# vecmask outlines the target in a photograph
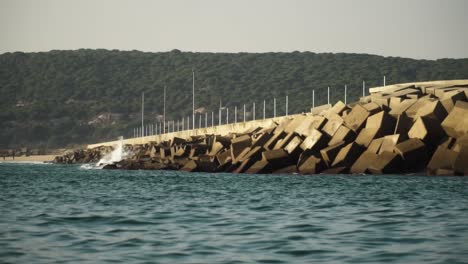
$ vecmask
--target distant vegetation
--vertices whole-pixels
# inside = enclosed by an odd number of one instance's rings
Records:
[[[141,92],[146,91],[146,122],[156,122],[157,115],[162,114],[163,86],[167,85],[167,120],[178,119],[191,114],[192,67],[196,73],[196,108],[202,107],[217,114],[220,98],[223,105],[232,109],[237,105],[240,109],[245,102],[249,110],[253,101],[257,103],[257,117],[261,116],[263,100],[267,100],[267,111],[271,116],[273,97],[277,98],[278,115],[284,114],[285,94],[289,95],[289,113],[309,111],[312,103],[312,89],[315,89],[316,105],[325,103],[327,86],[331,87],[332,101],[343,99],[343,85],[348,84],[348,101],[356,100],[361,94],[362,80],[366,80],[367,87],[382,85],[382,75],[387,75],[387,83],[447,79],[468,79],[468,59],[443,59],[435,61],[389,57],[361,54],[340,54],[303,52],[254,54],[250,53],[192,53],[175,50],[162,53],[148,53],[136,51],[77,50],[73,51],[55,51],[36,53],[8,53],[0,55],[0,148],[27,146],[54,148],[74,144],[81,144],[113,139],[120,135],[127,137],[133,134],[132,129],[140,124]]]

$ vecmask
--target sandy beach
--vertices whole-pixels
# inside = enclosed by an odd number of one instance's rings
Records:
[[[9,157],[5,157],[5,159],[2,158],[4,157],[0,157],[0,162],[49,162],[53,161],[56,155],[32,155],[30,156],[19,156],[14,158],[14,160],[11,156]]]

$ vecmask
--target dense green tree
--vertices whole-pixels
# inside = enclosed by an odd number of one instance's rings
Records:
[[[13,147],[22,145],[58,147],[70,144],[81,144],[111,139],[120,135],[131,136],[134,127],[139,126],[141,93],[146,92],[146,122],[156,122],[156,116],[162,113],[163,87],[167,85],[167,120],[191,116],[192,67],[196,72],[196,106],[205,108],[216,113],[221,99],[224,106],[241,108],[246,103],[250,112],[252,102],[257,102],[257,116],[261,115],[262,100],[267,100],[267,113],[271,115],[273,97],[277,98],[279,115],[284,114],[285,95],[289,96],[289,113],[308,111],[312,102],[312,90],[315,89],[316,105],[325,103],[327,86],[331,87],[332,101],[343,99],[343,85],[348,84],[348,101],[356,100],[361,94],[361,81],[365,80],[368,87],[381,85],[383,75],[387,75],[387,83],[444,79],[468,79],[468,59],[421,60],[360,54],[296,52],[288,53],[195,53],[176,50],[160,53],[108,50],[80,50],[72,51],[56,51],[33,53],[14,52],[0,55],[0,148]],[[98,120],[100,114],[112,113],[110,120]]]

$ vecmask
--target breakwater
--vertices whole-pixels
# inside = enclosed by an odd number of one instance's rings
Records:
[[[124,140],[123,150],[126,154],[123,160],[106,165],[106,169],[161,169],[209,172],[258,173],[342,174],[347,173],[357,174],[368,173],[376,174],[424,172],[431,175],[468,175],[468,80],[452,80],[399,84],[369,89],[370,95],[363,97],[357,102],[346,104],[340,101],[333,105],[328,105],[315,108],[309,113],[273,119],[248,122],[182,132]],[[101,158],[102,154],[89,155],[85,153],[110,152],[117,141],[90,145],[87,150],[82,150],[80,157],[91,156]],[[56,158],[57,163],[72,163],[76,153]],[[87,162],[87,158],[80,158],[78,162]]]

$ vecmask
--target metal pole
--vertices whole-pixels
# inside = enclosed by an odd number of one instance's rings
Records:
[[[313,102],[312,107],[315,108],[315,90],[313,90],[312,97],[313,100],[311,101],[313,101],[312,104]]]
[[[330,104],[330,87],[328,87],[327,90],[327,104]]]
[[[163,124],[165,124],[166,116],[166,84],[164,87],[163,103]],[[163,126],[164,128],[164,125]]]
[[[195,127],[195,83],[194,85],[195,78],[194,71],[192,67],[193,84],[193,95],[192,100],[193,98],[192,102],[193,100],[192,111],[193,109],[192,116],[193,120],[192,129],[196,128]]]
[[[386,85],[386,76],[384,74],[383,83],[385,87]]]
[[[253,120],[255,120],[255,102],[253,102]]]
[[[264,99],[263,104],[263,120],[265,120],[266,116],[265,116],[266,102]]]
[[[221,111],[222,106],[222,102],[220,98],[219,116],[218,122],[220,126],[221,124],[221,115],[222,109]]]
[[[182,121],[182,131],[186,129],[184,129],[185,123],[185,119],[183,116]]]
[[[187,130],[190,130],[190,116],[188,116],[187,119]]]
[[[247,121],[246,120],[246,107],[244,103],[243,108],[243,122]]]
[[[144,136],[144,91],[142,94],[142,114],[141,118],[142,132],[142,136]]]
[[[274,98],[274,112],[273,110],[274,114],[273,112],[274,116],[273,114],[274,118],[276,118],[276,98]]]
[[[288,116],[288,95],[286,95],[286,116]]]
[[[344,97],[344,103],[347,104],[347,85],[345,85],[344,94],[345,92]]]
[[[365,96],[365,81],[363,81],[362,94],[364,98]]]
[[[205,113],[205,128],[207,128],[208,120],[208,115],[206,111]]]
[[[226,108],[226,124],[229,124],[229,108]]]
[[[211,125],[213,128],[214,124],[214,111],[212,111],[212,117],[211,122],[212,120]]]
[[[234,115],[234,123],[237,123],[237,106],[235,106]]]
[[[177,120],[177,132],[181,131],[180,130],[179,121],[181,120]]]
[[[199,118],[199,127],[197,128],[201,128],[202,119],[202,115],[200,113]]]

